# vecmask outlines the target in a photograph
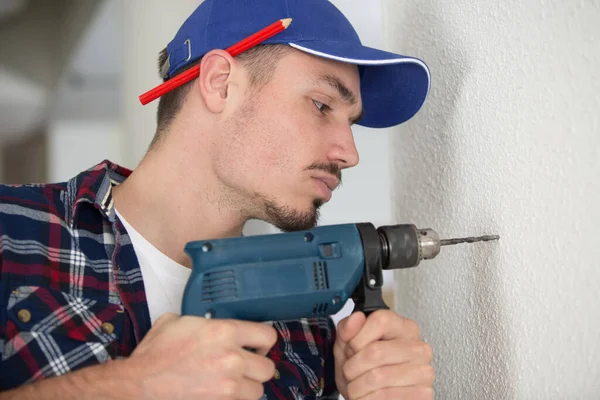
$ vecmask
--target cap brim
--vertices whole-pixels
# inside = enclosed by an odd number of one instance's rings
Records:
[[[430,73],[426,64],[421,60],[368,47],[336,42],[308,41],[288,44],[298,50],[317,56],[330,59],[362,66],[361,87],[361,94],[365,116],[356,124],[372,128],[386,128],[400,124],[410,119],[419,111],[426,99],[430,88]]]

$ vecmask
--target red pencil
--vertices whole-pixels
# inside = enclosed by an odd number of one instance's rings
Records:
[[[237,43],[225,50],[233,57],[255,46],[288,28],[292,21],[291,17],[279,20]],[[201,67],[197,65],[141,95],[139,99],[144,106],[172,90],[198,77]]]

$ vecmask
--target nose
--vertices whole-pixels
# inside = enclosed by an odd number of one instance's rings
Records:
[[[356,166],[359,162],[359,155],[356,146],[351,126],[347,124],[344,126],[336,129],[331,135],[331,141],[329,146],[328,157],[329,161],[336,163],[341,169],[350,168]]]

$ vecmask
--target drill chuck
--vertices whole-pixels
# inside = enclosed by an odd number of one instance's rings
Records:
[[[416,267],[423,260],[429,260],[435,258],[440,252],[442,246],[453,245],[464,243],[472,243],[498,240],[501,238],[497,235],[491,235],[475,237],[448,239],[441,240],[437,232],[431,229],[419,229],[415,226],[411,224],[383,226],[377,228],[379,237],[382,259],[382,269],[398,269]]]
[[[398,269],[416,267],[423,260],[427,260],[435,258],[440,252],[441,248],[441,241],[437,232],[431,229],[419,229],[415,226],[410,224],[398,225],[382,226],[377,229],[379,236],[382,253],[382,269]]]

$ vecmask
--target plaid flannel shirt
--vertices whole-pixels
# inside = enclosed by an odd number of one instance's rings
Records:
[[[106,160],[64,183],[32,185],[0,185],[0,390],[5,390],[117,358],[129,356],[151,327],[141,271],[127,232],[114,212],[111,189],[125,180],[132,172]],[[334,376],[333,353],[335,328],[330,317],[273,323],[280,337],[268,356],[275,362],[277,371],[273,379],[265,384],[265,399],[321,399],[338,397]]]

